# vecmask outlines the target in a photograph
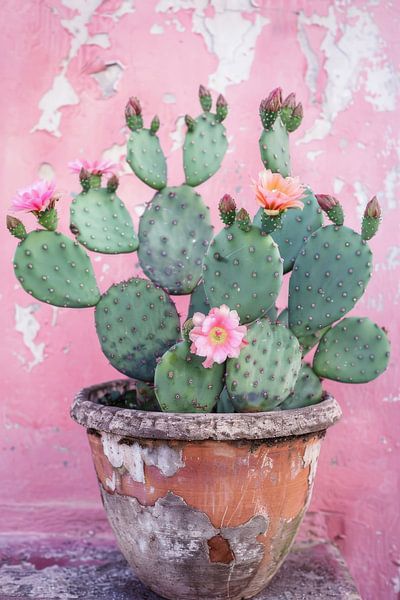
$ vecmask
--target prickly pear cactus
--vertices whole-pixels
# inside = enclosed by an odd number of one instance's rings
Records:
[[[284,261],[283,266],[283,272],[286,273],[292,270],[296,258],[301,249],[311,234],[323,225],[323,220],[322,213],[315,196],[309,187],[307,188],[302,199],[304,206],[303,210],[296,208],[288,210],[283,214],[281,224],[270,234],[278,246],[280,254]],[[254,224],[261,228],[263,208],[260,208],[254,219]]]
[[[208,179],[219,169],[227,149],[228,145],[225,127],[222,123],[226,116],[227,112],[227,106],[224,99],[221,95],[217,101],[217,107],[215,115],[210,112],[212,103],[211,95],[202,85],[199,91],[200,101],[204,112],[196,119],[186,116],[187,131],[183,148],[183,160],[186,183],[191,186],[196,186],[202,183]]]
[[[226,387],[224,387],[221,393],[217,403],[217,413],[231,413],[235,412],[235,408],[231,400],[227,391]]]
[[[84,191],[75,197],[71,204],[70,211],[70,228],[77,240],[89,250],[109,254],[113,254],[134,252],[138,246],[138,240],[135,234],[131,217],[124,204],[116,195],[115,191],[105,188],[90,188],[88,192]]]
[[[113,285],[102,296],[96,307],[95,315],[96,329],[103,352],[114,367],[121,372],[130,377],[144,381],[153,381],[157,359],[180,338],[179,318],[174,304],[164,291],[147,280],[137,278],[133,278],[128,281]]]
[[[211,307],[206,295],[204,287],[202,280],[201,280],[192,293],[190,298],[190,302],[188,312],[187,319],[192,318],[195,312],[199,312],[207,315]]]
[[[296,104],[295,96],[292,92],[284,101],[282,98],[282,89],[278,87],[273,90],[260,104],[260,117],[264,129],[259,140],[259,145],[262,162],[266,168],[274,172],[279,173],[284,177],[290,175],[289,133],[293,132],[300,126],[303,116],[303,111],[301,103]]]
[[[296,336],[301,337],[314,333],[333,323],[345,315],[355,304],[363,294],[371,275],[372,267],[372,254],[366,242],[354,231],[344,226],[331,225],[319,229],[313,233],[296,258],[289,286],[289,326]]]
[[[155,376],[156,393],[161,409],[166,412],[194,413],[199,412],[211,412],[218,400],[224,384],[223,378],[225,368],[224,364],[214,364],[211,368],[205,369],[202,365],[203,359],[190,353],[190,342],[182,341],[171,348],[163,355],[156,367]]]
[[[201,196],[190,187],[184,185],[179,187],[168,187],[157,193],[141,217],[139,229],[139,239],[140,243],[138,253],[140,264],[144,272],[149,278],[172,294],[190,294],[196,286],[202,274],[202,262],[212,236],[212,227],[210,222],[209,211],[202,201]]]
[[[249,343],[247,347],[243,349],[239,357],[227,360],[226,385],[230,397],[235,408],[239,412],[264,411],[272,410],[283,402],[293,390],[301,367],[301,352],[299,344],[295,336],[285,326],[278,323],[273,324],[264,318],[256,321],[249,326],[246,337]]]
[[[300,408],[318,403],[322,400],[323,391],[321,381],[309,365],[304,363],[301,367],[294,389],[280,406],[281,410]]]
[[[269,129],[264,129],[260,136],[259,143],[260,152],[262,161],[266,169],[270,169],[271,171],[280,173],[284,177],[289,176],[291,171],[289,145],[289,135],[279,115]]]
[[[14,268],[15,274],[25,291],[41,301],[56,306],[72,308],[84,308],[96,305],[100,298],[100,293],[98,289],[89,257],[79,245],[60,233],[52,231],[36,230],[28,234],[18,245],[14,259]]]
[[[143,121],[141,105],[137,98],[130,98],[125,110],[125,114],[126,122],[131,132],[127,147],[127,161],[134,172],[144,183],[155,189],[160,190],[167,185],[167,164],[157,134],[160,124],[158,117],[154,117],[152,121],[149,129],[143,128]]]
[[[251,226],[246,232],[236,222],[233,226],[224,228],[212,241],[204,261],[203,281],[206,294],[211,306],[219,306],[226,303],[232,310],[237,310],[241,323],[248,323],[261,316],[265,315],[274,304],[279,293],[282,281],[282,263],[277,246],[270,236],[263,234],[258,227]]]
[[[342,382],[353,383],[365,383],[374,379],[386,370],[390,355],[390,346],[388,338],[384,330],[367,318],[350,317],[342,320],[328,331],[321,339],[314,357],[313,370],[318,376]]]

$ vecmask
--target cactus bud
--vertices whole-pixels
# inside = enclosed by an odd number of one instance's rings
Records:
[[[221,93],[218,97],[216,104],[216,112],[217,120],[220,122],[224,121],[227,116],[228,112],[228,105],[226,100],[222,94]]]
[[[45,211],[40,212],[36,214],[39,224],[46,229],[50,231],[56,230],[58,223],[58,215],[56,210],[54,207],[55,203],[51,203]]]
[[[107,183],[107,191],[113,193],[116,191],[119,185],[119,177],[118,179],[117,175],[113,174],[109,179]]]
[[[140,129],[143,127],[142,109],[139,100],[135,97],[131,97],[126,105],[125,110],[125,117],[127,126],[133,131]]]
[[[328,217],[335,225],[339,226],[343,225],[344,221],[344,215],[342,206],[336,198],[332,196],[323,194],[317,194],[316,198],[321,209],[326,213]]]
[[[156,134],[159,129],[160,125],[160,120],[158,116],[156,114],[151,121],[150,129],[150,133],[154,135],[155,134]]]
[[[381,207],[375,195],[368,203],[366,206],[362,222],[362,229],[361,236],[363,240],[368,240],[372,238],[376,233],[379,227],[381,219]]]
[[[13,216],[7,215],[6,222],[7,227],[11,234],[15,237],[21,240],[25,239],[27,233],[25,227],[21,221]]]
[[[91,176],[89,172],[86,169],[82,168],[81,169],[79,173],[79,177],[82,188],[84,192],[88,192],[90,188],[90,180]]]
[[[296,105],[296,100],[295,93],[290,93],[283,102],[282,104],[282,108],[288,108],[292,110],[292,111],[295,109]]]
[[[193,319],[189,317],[184,323],[182,327],[182,331],[183,337],[186,342],[190,342],[190,340],[189,336],[190,332],[194,327]]]
[[[220,217],[223,223],[227,226],[231,226],[235,222],[236,214],[236,204],[233,198],[229,194],[225,194],[222,198],[219,203],[219,209]]]
[[[303,109],[301,103],[296,104],[296,99],[294,93],[290,93],[284,101],[280,113],[280,117],[286,128],[289,133],[293,132],[299,127],[302,121],[303,115]]]
[[[188,131],[193,132],[196,124],[195,119],[193,119],[190,115],[186,114],[184,118],[185,119],[185,123],[188,129]]]
[[[251,221],[248,211],[243,208],[241,209],[240,209],[236,216],[236,222],[237,222],[240,229],[246,232],[250,231],[251,227]]]
[[[264,128],[268,130],[272,127],[282,107],[282,90],[280,87],[276,87],[269,95],[269,96],[261,101],[259,110],[262,123]]]
[[[202,107],[203,111],[208,112],[211,110],[212,104],[212,99],[210,91],[202,85],[200,85],[199,90],[199,96],[201,107]]]

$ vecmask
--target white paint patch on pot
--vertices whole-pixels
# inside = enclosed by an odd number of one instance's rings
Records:
[[[321,445],[321,440],[317,440],[316,442],[307,445],[304,452],[303,459],[303,463],[304,467],[310,467],[308,478],[309,490],[310,497],[315,476]]]
[[[216,72],[210,75],[209,82],[210,87],[223,93],[228,85],[237,84],[248,79],[254,58],[256,42],[264,26],[271,21],[257,13],[253,21],[246,19],[243,13],[259,12],[259,8],[250,0],[195,0],[160,0],[155,8],[157,12],[162,13],[177,12],[181,10],[190,10],[192,14],[192,31],[202,36],[206,44],[208,51],[216,56],[219,62]],[[213,16],[206,16],[206,9],[210,4],[214,10]]]
[[[44,361],[44,354],[45,344],[44,342],[37,344],[35,343],[35,339],[40,330],[40,324],[34,316],[34,313],[40,309],[40,304],[34,303],[24,307],[15,304],[15,330],[23,335],[23,342],[33,356],[33,360],[28,363],[28,371],[30,371],[37,365]]]
[[[111,478],[106,477],[105,483],[109,491],[115,491],[116,487],[116,475],[114,470]]]
[[[152,447],[143,447],[139,443],[135,442],[131,444],[120,443],[120,438],[112,434],[102,433],[102,443],[104,452],[113,467],[118,468],[124,467],[129,473],[134,481],[145,483],[144,465],[157,467],[167,478],[173,475],[180,469],[186,465],[182,459],[182,451],[178,451],[166,444]]]
[[[291,480],[295,479],[300,472],[304,466],[304,461],[303,457],[300,456],[300,454],[298,454],[292,458],[291,465]]]

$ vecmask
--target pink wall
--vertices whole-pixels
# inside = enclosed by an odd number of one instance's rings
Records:
[[[357,311],[390,328],[393,345],[391,369],[373,384],[350,387],[328,384],[343,408],[345,418],[329,434],[323,451],[312,509],[322,511],[330,537],[338,541],[366,600],[397,599],[400,589],[399,458],[400,393],[397,360],[400,258],[397,189],[400,177],[397,154],[399,141],[396,65],[399,55],[400,5],[376,0],[336,1],[164,0],[6,0],[2,5],[1,102],[5,103],[2,121],[2,199],[5,211],[15,188],[28,184],[39,175],[55,174],[65,199],[60,203],[61,229],[67,232],[69,192],[78,188],[74,177],[67,173],[66,162],[80,156],[92,159],[102,156],[121,159],[127,134],[123,122],[123,105],[131,93],[142,98],[147,121],[157,112],[162,120],[161,137],[170,162],[172,184],[182,181],[181,159],[182,115],[199,111],[195,94],[200,81],[227,95],[232,109],[227,122],[231,143],[222,171],[200,189],[206,201],[214,207],[223,192],[233,192],[248,209],[255,209],[248,181],[260,169],[257,141],[259,133],[258,102],[273,86],[282,85],[285,92],[295,90],[306,108],[303,125],[292,137],[293,170],[318,192],[337,193],[345,206],[348,223],[357,227],[365,202],[377,192],[386,217],[378,236],[371,242],[375,255],[375,275]],[[31,300],[17,285],[10,266],[16,242],[3,229],[2,293],[3,371],[3,398],[0,404],[1,449],[0,460],[1,531],[97,531],[107,533],[83,430],[71,422],[68,412],[73,395],[80,387],[117,376],[99,350],[91,310],[54,309]],[[134,273],[136,257],[92,256],[102,289]],[[152,197],[151,191],[131,174],[121,161],[121,194],[137,220],[141,205]]]

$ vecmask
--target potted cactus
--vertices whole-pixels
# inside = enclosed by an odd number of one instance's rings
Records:
[[[259,144],[264,169],[253,185],[255,216],[239,208],[228,193],[218,203],[223,227],[213,236],[208,210],[196,188],[219,169],[228,145],[224,124],[228,104],[220,95],[213,114],[211,93],[201,85],[199,94],[202,112],[196,119],[186,115],[187,130],[183,150],[185,181],[180,187],[167,186],[167,163],[157,135],[160,124],[156,116],[146,130],[139,101],[131,97],[124,113],[130,132],[126,158],[134,173],[156,192],[141,217],[137,236],[125,205],[117,195],[118,180],[109,162],[74,161],[70,168],[79,174],[82,191],[73,198],[70,209],[70,228],[75,240],[58,232],[55,183],[42,181],[16,193],[12,211],[26,210],[37,216],[38,228],[28,234],[21,220],[8,216],[8,228],[19,240],[14,262],[15,275],[23,288],[37,299],[56,306],[76,308],[94,307],[95,327],[106,359],[126,377],[79,391],[71,409],[72,418],[86,428],[105,509],[122,551],[143,582],[163,597],[173,599],[240,599],[253,597],[267,584],[286,556],[310,500],[321,441],[327,428],[340,419],[341,411],[334,398],[322,390],[322,379],[364,384],[381,374],[388,365],[389,344],[386,332],[367,318],[345,317],[365,291],[372,272],[372,254],[367,242],[377,231],[382,213],[375,197],[366,206],[360,234],[345,226],[342,206],[333,196],[318,195],[290,174],[289,134],[301,124],[302,108],[292,93],[283,101],[280,87],[261,102],[260,114],[263,127]],[[90,253],[137,253],[143,274],[116,284],[100,294],[90,261]],[[172,296],[190,295],[189,314],[180,322]],[[284,275],[290,278],[288,303],[279,314],[276,304]],[[333,224],[323,225],[323,212]],[[312,363],[304,358],[315,349]]]

